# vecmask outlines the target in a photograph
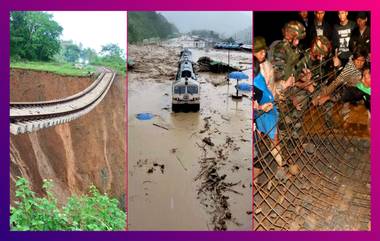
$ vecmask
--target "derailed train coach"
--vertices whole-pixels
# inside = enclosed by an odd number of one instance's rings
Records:
[[[196,75],[194,71],[192,59],[192,54],[189,49],[185,49],[181,51],[178,65],[178,69],[177,74],[175,80],[172,84],[172,111],[177,112],[184,108],[188,108],[193,111],[199,111],[200,107],[200,85]]]

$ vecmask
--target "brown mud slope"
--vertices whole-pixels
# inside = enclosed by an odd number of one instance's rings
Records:
[[[28,134],[16,135],[10,135],[10,154],[11,164],[10,169],[11,187],[11,204],[15,199],[15,181],[18,176],[24,177],[31,183],[32,189],[42,195],[41,185],[43,179],[52,179],[54,183],[54,193],[58,198],[59,203],[63,204],[70,195],[86,193],[92,183],[103,192],[106,192],[120,201],[122,208],[125,208],[125,109],[125,86],[124,78],[117,77],[106,97],[96,108],[86,115],[74,121]],[[11,101],[40,101],[61,98],[74,94],[86,88],[94,79],[83,77],[65,77],[43,72],[11,69],[10,85]]]

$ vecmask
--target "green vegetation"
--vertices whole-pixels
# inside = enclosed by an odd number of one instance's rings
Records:
[[[63,47],[63,57],[65,61],[69,62],[74,63],[79,60],[79,59],[81,56],[81,47],[75,44],[71,41],[64,45],[62,43]]]
[[[120,72],[124,75],[126,75],[126,57],[124,52],[118,45],[114,44],[108,44],[104,46],[103,46],[99,56],[98,56],[89,62],[93,65],[102,66],[108,67],[119,72]]]
[[[122,74],[125,78],[126,75],[126,62],[125,60],[119,61],[115,61],[115,59],[105,58],[96,58],[91,64],[98,66],[102,66],[107,67]]]
[[[95,67],[91,66],[86,66],[82,68],[78,68],[73,65],[74,64],[67,63],[45,62],[28,61],[24,61],[24,62],[19,61],[17,62],[11,62],[11,68],[30,69],[30,70],[45,71],[50,72],[61,75],[70,76],[86,76],[95,71]]]
[[[158,13],[154,12],[128,12],[128,42],[133,43],[142,42],[144,39],[155,38],[165,39],[174,34],[178,33],[178,29],[172,24],[168,22],[166,18],[162,15]]]
[[[11,207],[11,216],[10,218],[11,230],[19,231],[36,230],[46,231],[51,230],[85,230],[89,231],[114,230],[124,230],[126,223],[126,214],[118,208],[118,201],[105,195],[100,194],[98,190],[92,185],[88,195],[78,196],[73,196],[69,198],[67,204],[61,208],[58,207],[57,200],[53,195],[51,191],[53,187],[51,181],[44,180],[43,188],[46,193],[46,197],[36,197],[36,194],[30,190],[28,183],[25,178],[19,178],[16,183],[16,197],[18,200],[15,207]]]
[[[56,22],[52,19],[52,15],[44,12],[36,12],[12,11],[10,18],[10,54],[12,59],[26,59],[36,61],[46,61],[51,60],[54,55],[60,51],[60,42],[59,38],[63,30],[63,28]]]
[[[11,68],[19,68],[52,72],[61,75],[84,76],[96,71],[94,66],[102,66],[107,67],[126,75],[126,60],[124,51],[118,45],[110,43],[103,46],[99,55],[94,49],[88,48],[84,48],[81,43],[77,44],[72,41],[61,41],[60,38],[63,29],[58,23],[53,20],[52,15],[45,12],[36,12],[12,11],[10,18],[10,40]]]

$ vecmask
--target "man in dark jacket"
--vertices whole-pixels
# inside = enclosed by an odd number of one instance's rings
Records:
[[[301,50],[305,50],[311,46],[309,46],[311,41],[309,34],[308,36],[309,31],[310,33],[310,28],[312,24],[312,20],[309,14],[309,12],[305,11],[299,11],[297,20],[303,24],[307,33],[305,38],[301,39],[299,43],[299,47]]]
[[[359,12],[356,18],[357,27],[353,30],[350,40],[349,46],[351,51],[354,52],[363,49],[368,53],[370,53],[370,28],[367,24],[367,14],[364,12]]]
[[[325,11],[315,11],[314,14],[314,20],[311,25],[310,28],[309,38],[313,40],[315,37],[324,36],[329,40],[331,41],[332,39],[332,30],[330,24],[324,19],[325,13]]]

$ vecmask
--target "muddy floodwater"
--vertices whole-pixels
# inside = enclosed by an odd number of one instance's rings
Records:
[[[245,93],[242,99],[236,101],[230,97],[235,91],[236,80],[226,81],[226,74],[215,74],[207,72],[199,72],[198,77],[201,84],[201,105],[199,112],[186,112],[172,113],[171,108],[171,84],[175,77],[180,48],[173,46],[131,46],[127,56],[135,62],[135,67],[128,72],[128,230],[252,230],[252,116],[251,93]],[[230,63],[245,69],[245,73],[251,76],[252,53],[230,51]],[[194,63],[203,55],[227,63],[228,59],[227,51],[217,50],[192,50]],[[148,120],[140,120],[135,117],[140,113],[150,113],[154,117]]]

